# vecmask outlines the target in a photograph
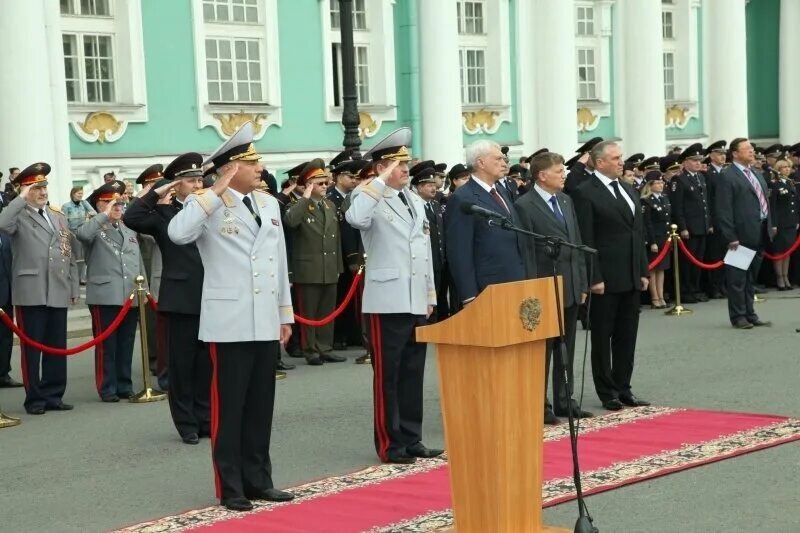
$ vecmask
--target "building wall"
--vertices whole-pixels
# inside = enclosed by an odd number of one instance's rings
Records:
[[[763,138],[776,139],[779,135],[778,85],[779,81],[779,21],[781,1],[791,2],[796,0],[750,0],[746,8],[747,38],[747,65],[748,109],[749,134],[750,138]],[[796,21],[796,26],[800,25],[800,21]]]

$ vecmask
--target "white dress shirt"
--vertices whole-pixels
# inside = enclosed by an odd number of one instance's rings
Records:
[[[598,178],[612,195],[612,196],[616,197],[615,191],[611,184],[614,182],[618,182],[618,180],[612,180],[599,172],[600,171],[595,170],[595,174]],[[633,201],[627,194],[621,184],[618,185],[618,189],[623,198],[629,206],[633,214],[636,212],[635,205]]]
[[[485,191],[491,195],[491,192],[493,189],[496,190],[496,186],[492,186],[484,182],[472,174],[471,179],[478,183]],[[505,201],[502,195],[498,192],[498,196],[509,213],[511,212],[509,206]]]

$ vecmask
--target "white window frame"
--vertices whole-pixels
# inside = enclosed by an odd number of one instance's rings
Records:
[[[376,124],[361,131],[362,136],[372,137],[379,131],[383,121],[397,121],[396,87],[395,83],[394,6],[396,0],[365,0],[366,30],[354,30],[354,45],[367,47],[368,71],[369,103],[358,105],[360,114],[366,114]],[[341,42],[340,30],[332,28],[330,11],[331,1],[338,3],[338,0],[318,0],[323,34],[322,45],[325,106],[325,121],[341,123],[343,110],[340,92],[340,106],[335,105],[333,82],[333,65],[332,52],[333,44]],[[340,74],[339,81],[343,81]]]
[[[259,20],[258,24],[237,22],[205,22],[203,8],[204,0],[192,0],[192,13],[194,36],[198,124],[199,128],[211,126],[223,140],[231,134],[229,123],[250,119],[257,123],[254,139],[259,140],[270,126],[282,124],[278,23],[277,0],[258,0]],[[259,56],[261,71],[262,93],[262,102],[210,102],[209,98],[205,46],[207,39],[254,39],[259,41]]]
[[[700,5],[700,0],[673,0],[668,3],[662,3],[662,12],[672,12],[673,34],[672,38],[663,38],[663,52],[672,53],[674,58],[674,99],[666,100],[666,110],[677,107],[683,111],[684,123],[669,123],[665,126],[682,129],[688,124],[690,118],[699,116],[698,41],[698,16]]]
[[[482,0],[483,8],[483,34],[458,34],[459,49],[484,49],[485,93],[485,103],[462,103],[462,120],[464,131],[471,136],[479,133],[494,134],[504,122],[511,122],[511,81],[509,7],[509,0]],[[491,112],[495,119],[491,126],[482,123],[477,125],[470,117],[480,112]],[[466,16],[462,9],[461,17]]]
[[[578,126],[579,131],[590,131],[596,128],[601,118],[611,116],[611,110],[611,49],[612,21],[611,10],[615,0],[575,0],[574,5],[576,21],[573,30],[575,34],[575,71],[577,102],[577,107],[589,109],[595,118],[593,124]],[[595,82],[595,98],[580,99],[578,68],[578,53],[579,49],[594,49]],[[578,9],[593,8],[593,35],[579,35],[578,16]]]
[[[76,102],[67,104],[69,122],[76,135],[85,142],[114,142],[123,136],[129,122],[147,122],[148,116],[146,77],[141,14],[141,0],[109,0],[110,16],[72,15],[60,15],[60,34],[89,34],[110,35],[112,44],[114,79],[114,102]],[[110,114],[120,125],[113,131],[100,132],[84,125],[93,114]],[[85,85],[80,91],[85,91]]]

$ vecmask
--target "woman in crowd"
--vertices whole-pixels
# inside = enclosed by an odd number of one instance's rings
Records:
[[[791,179],[792,165],[788,160],[780,160],[776,164],[769,183],[770,193],[770,210],[772,214],[772,229],[774,236],[769,248],[773,254],[779,254],[784,252],[792,246],[797,237],[798,224],[800,220],[798,216],[798,202],[794,185]],[[788,278],[790,258],[772,261],[779,291],[793,290]]]
[[[671,222],[671,205],[667,196],[663,194],[664,187],[661,172],[654,170],[647,173],[645,177],[645,184],[642,190],[641,201],[644,216],[645,232],[649,261],[653,261],[661,250],[667,239]],[[666,309],[666,302],[664,298],[664,287],[665,271],[671,267],[671,259],[669,253],[650,272],[649,289],[652,309]]]

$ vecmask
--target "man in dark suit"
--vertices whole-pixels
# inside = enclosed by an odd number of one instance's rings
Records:
[[[11,301],[11,274],[12,262],[11,239],[9,235],[4,232],[0,232],[0,307],[13,320],[13,307]],[[24,385],[10,377],[12,348],[13,344],[13,334],[10,329],[3,326],[0,330],[0,388],[22,387]]]
[[[523,196],[515,203],[520,219],[522,228],[539,234],[555,236],[574,244],[582,244],[576,213],[571,199],[562,192],[565,180],[564,159],[559,154],[548,152],[535,156],[531,161],[531,175],[535,183],[530,193]],[[564,297],[562,303],[564,310],[564,331],[567,373],[572,382],[574,353],[579,306],[584,303],[588,293],[588,282],[583,254],[568,247],[561,247],[555,260],[547,253],[545,242],[526,239],[525,257],[528,270],[537,272],[540,277],[552,276],[554,270],[564,279]],[[564,370],[558,340],[550,339],[547,344],[546,377],[552,357],[553,363],[553,395],[554,413],[545,397],[545,422],[556,416],[567,416],[571,407],[574,416],[580,418],[592,416],[589,412],[582,411],[575,403],[567,401],[572,397],[564,379]]]
[[[727,250],[727,244],[719,231],[716,219],[716,188],[727,160],[726,151],[727,142],[722,139],[709,145],[705,152],[709,160],[705,175],[708,194],[707,199],[710,212],[710,224],[715,230],[708,238],[705,261],[711,263],[722,260]],[[708,294],[711,299],[717,299],[724,298],[726,293],[724,272],[724,268],[708,271]]]
[[[771,228],[767,185],[760,173],[750,167],[755,157],[754,150],[748,139],[736,138],[730,144],[730,153],[733,163],[722,171],[715,193],[716,216],[720,231],[730,250],[736,250],[740,245],[757,251],[747,271],[725,264],[729,317],[733,327],[740,329],[750,329],[756,326],[771,326],[770,322],[761,320],[755,312],[753,306],[755,293],[753,284],[761,263],[761,254],[769,237],[767,228]]]
[[[572,194],[579,186],[592,178],[594,168],[590,157],[590,153],[593,147],[603,141],[602,137],[595,137],[585,143],[576,151],[579,155],[575,158],[571,159],[567,164],[568,172],[566,179],[564,191],[568,194]]]
[[[516,224],[518,218],[511,199],[503,188],[496,186],[497,181],[507,174],[507,162],[497,143],[479,139],[466,148],[467,162],[472,168],[472,177],[449,197],[445,219],[446,235],[446,252],[458,299],[461,304],[470,303],[487,285],[523,280],[536,274],[531,272],[527,277],[522,253],[522,246],[516,234],[489,224],[486,219],[478,218],[463,212],[461,206],[465,204],[474,204],[509,218]]]
[[[592,370],[596,391],[604,407],[609,410],[621,410],[623,405],[640,406],[650,404],[636,397],[631,390],[631,381],[638,328],[640,291],[647,289],[649,279],[644,234],[644,225],[639,196],[631,186],[619,181],[623,171],[622,153],[616,142],[604,141],[595,145],[590,154],[595,170],[593,177],[580,186],[572,195],[578,217],[581,235],[585,244],[599,250],[598,254],[591,257],[590,289],[594,295],[591,306]]]

